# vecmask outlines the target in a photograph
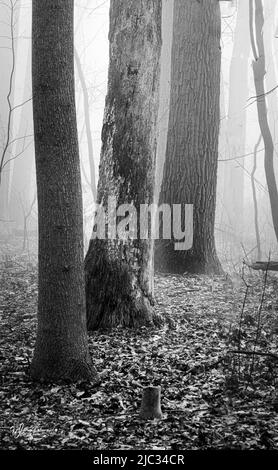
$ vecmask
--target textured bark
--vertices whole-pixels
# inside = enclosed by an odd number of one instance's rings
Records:
[[[277,242],[278,240],[278,193],[274,169],[274,147],[268,119],[265,91],[265,76],[266,72],[265,67],[265,55],[263,34],[264,22],[264,18],[263,5],[261,0],[255,0],[255,32],[253,23],[254,17],[253,0],[249,0],[249,5],[250,13],[249,17],[250,23],[250,32],[252,49],[254,59],[252,65],[255,85],[258,116],[259,125],[264,143],[265,151],[265,156],[264,161],[266,178],[269,194],[273,226]]]
[[[103,129],[98,191],[98,202],[107,207],[108,196],[115,197],[119,204],[132,203],[138,211],[141,204],[150,204],[153,200],[156,138],[155,133],[157,117],[158,99],[159,68],[161,44],[161,0],[112,0],[110,10],[110,58],[108,92],[106,103]],[[124,241],[119,239],[91,240],[85,263],[86,279],[87,314],[89,329],[121,325],[131,327],[153,323],[152,303],[153,279],[152,259],[153,247],[151,240],[140,240],[138,235],[137,239]]]
[[[220,43],[221,22],[219,2],[215,0],[204,1],[188,0],[176,0],[174,10],[174,33],[172,51],[172,67],[170,113],[166,157],[160,197],[160,203],[176,204],[185,203],[194,205],[194,237],[192,249],[185,251],[174,251],[174,240],[161,240],[157,243],[156,258],[156,269],[180,273],[185,271],[213,273],[219,273],[221,268],[216,254],[214,236],[219,125],[220,77],[221,54]]]
[[[96,374],[90,362],[86,332],[85,293],[83,263],[83,240],[81,187],[74,91],[73,20],[73,0],[67,2],[54,0],[33,0],[33,18],[32,51],[33,104],[39,224],[39,274],[38,329],[35,350],[31,368],[32,378],[48,381],[90,379]]]

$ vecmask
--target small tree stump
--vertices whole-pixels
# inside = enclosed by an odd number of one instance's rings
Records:
[[[152,419],[156,418],[159,419],[162,417],[161,406],[161,386],[150,386],[144,388],[141,406],[140,413],[140,417],[144,419]]]

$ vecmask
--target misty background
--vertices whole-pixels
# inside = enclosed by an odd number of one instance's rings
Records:
[[[216,221],[215,232],[219,257],[226,267],[239,269],[242,259],[257,260],[257,247],[254,218],[254,193],[257,201],[259,233],[263,259],[268,258],[270,250],[272,259],[277,259],[277,244],[273,228],[264,168],[264,144],[260,137],[252,65],[252,55],[249,31],[248,0],[221,2],[222,24],[222,40],[221,126],[220,130]],[[0,143],[3,166],[0,189],[0,224],[1,250],[3,254],[9,253],[9,247],[18,237],[23,238],[22,249],[28,251],[36,250],[37,217],[32,106],[31,63],[31,1],[18,0],[11,3],[7,0],[0,2]],[[109,0],[80,0],[75,3],[75,31],[76,101],[82,176],[85,237],[86,250],[93,224],[94,197],[98,179],[98,169],[101,146],[101,134],[108,73],[109,51],[108,33],[109,27]],[[277,181],[278,171],[278,145],[277,61],[278,56],[277,7],[275,0],[264,0],[265,23],[264,28],[264,40],[266,59],[266,70],[265,83],[267,95],[268,117],[274,145],[274,163]],[[169,113],[173,0],[163,0],[163,41],[161,65],[160,101],[157,137],[157,173],[156,200],[158,197],[166,146]],[[256,146],[256,166],[254,166],[254,150]]]

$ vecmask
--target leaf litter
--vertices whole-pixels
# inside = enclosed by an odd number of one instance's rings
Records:
[[[0,416],[0,435],[1,449],[163,449],[167,450],[208,449],[278,449],[278,401],[277,386],[278,280],[275,275],[269,275],[266,283],[264,301],[261,307],[261,321],[258,329],[258,316],[263,286],[263,276],[250,271],[245,282],[230,276],[155,275],[156,310],[166,320],[161,328],[143,328],[132,330],[118,328],[112,331],[98,331],[89,336],[90,353],[101,377],[100,384],[80,383],[72,385],[40,384],[32,382],[28,374],[36,334],[37,265],[17,256],[1,262],[0,286],[0,355],[1,359]],[[163,419],[144,421],[138,418],[143,386],[160,385],[162,390],[162,405]],[[249,287],[243,312],[242,308],[247,283]]]

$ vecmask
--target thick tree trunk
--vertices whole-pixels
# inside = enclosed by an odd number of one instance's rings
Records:
[[[202,1],[192,0],[176,0],[174,8],[174,31],[172,56],[171,98],[167,148],[163,179],[160,196],[160,203],[175,204],[194,204],[194,237],[192,249],[185,251],[174,251],[174,240],[158,240],[156,253],[156,266],[157,270],[181,273],[185,271],[212,273],[219,273],[221,268],[216,254],[214,236],[219,126],[220,76],[221,55],[220,44],[221,23],[219,2],[215,0]]]
[[[254,31],[254,18],[253,0],[249,0],[250,18],[250,32],[253,55],[254,59],[252,65],[255,85],[258,116],[259,124],[265,148],[265,157],[264,161],[266,178],[270,201],[273,226],[277,242],[278,240],[278,193],[274,169],[274,147],[268,119],[265,91],[265,76],[266,72],[265,65],[265,55],[263,34],[264,20],[264,16],[262,0],[255,0],[255,34]]]
[[[98,188],[98,203],[107,209],[108,197],[115,198],[117,205],[132,203],[139,214],[140,204],[151,204],[153,199],[156,139],[155,135],[157,118],[161,39],[161,0],[112,0],[110,10],[110,53],[109,82],[102,135],[102,148],[100,164],[100,174]],[[91,240],[85,263],[86,277],[87,314],[89,329],[119,325],[131,327],[153,323],[152,301],[153,281],[152,257],[153,245],[150,239],[144,240],[139,239],[139,223],[136,239],[120,240],[118,236],[113,239],[102,239]]]
[[[47,381],[89,379],[96,374],[90,362],[86,332],[85,293],[83,265],[83,241],[81,185],[74,91],[73,18],[73,0],[65,2],[54,0],[33,0],[33,70],[33,104],[39,221],[39,286],[37,339],[31,369],[32,378]]]

